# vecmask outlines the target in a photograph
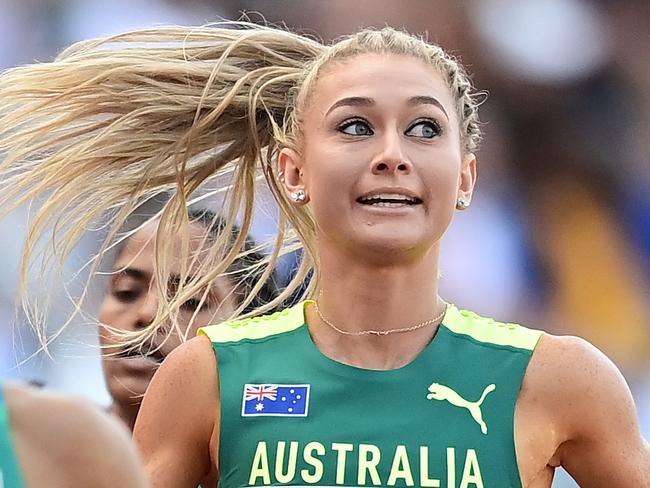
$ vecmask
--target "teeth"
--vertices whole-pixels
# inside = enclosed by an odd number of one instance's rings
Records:
[[[374,202],[371,204],[372,206],[383,207],[401,207],[405,205],[405,203],[388,202],[382,201],[378,201],[380,202]]]
[[[381,194],[375,194],[367,196],[360,198],[360,201],[366,203],[370,203],[374,205],[389,206],[396,203],[400,204],[403,203],[415,203],[419,199],[401,194],[397,194],[383,193]]]

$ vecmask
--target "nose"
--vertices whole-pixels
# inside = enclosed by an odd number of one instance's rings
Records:
[[[138,307],[135,327],[136,325],[136,330],[144,328],[152,323],[156,315],[158,305],[157,290],[152,286],[144,296]]]
[[[405,155],[403,151],[402,142],[400,135],[398,131],[387,131],[381,139],[381,150],[372,163],[372,173],[378,175],[410,174],[412,170],[412,164]]]

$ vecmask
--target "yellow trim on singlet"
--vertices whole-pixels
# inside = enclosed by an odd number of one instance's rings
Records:
[[[268,337],[295,330],[305,324],[305,316],[304,311],[307,305],[313,303],[312,301],[305,301],[273,314],[229,322],[203,327],[198,330],[198,335],[205,335],[214,343],[222,343],[237,342],[243,340],[254,340],[263,339]]]
[[[534,350],[542,334],[541,331],[526,328],[517,324],[498,322],[492,319],[482,317],[470,311],[460,310],[454,305],[450,304],[441,324],[454,333],[468,336],[479,342],[528,350]],[[305,301],[274,314],[229,322],[203,327],[198,330],[198,335],[205,335],[214,343],[224,343],[237,342],[243,340],[257,340],[292,331],[305,324],[305,308],[314,301]]]
[[[543,333],[542,331],[527,328],[517,324],[498,322],[492,319],[482,317],[470,311],[460,310],[455,305],[450,305],[443,320],[443,326],[457,334],[466,335],[480,342],[529,350],[534,350]]]

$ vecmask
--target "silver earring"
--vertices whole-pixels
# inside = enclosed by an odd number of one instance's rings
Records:
[[[466,210],[470,205],[469,201],[463,198],[464,197],[459,197],[456,202],[456,209],[461,210]]]
[[[285,182],[285,178],[284,171],[279,171],[278,174],[278,180],[282,183],[284,183]]]
[[[301,203],[305,202],[307,198],[307,194],[304,190],[300,189],[295,192],[292,192],[290,196],[291,196],[291,199],[297,203]]]

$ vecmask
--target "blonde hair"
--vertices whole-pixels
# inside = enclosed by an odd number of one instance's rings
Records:
[[[235,313],[239,315],[255,297],[281,254],[305,248],[298,273],[279,297],[247,315],[262,313],[283,303],[308,279],[305,295],[313,293],[318,280],[314,221],[307,207],[297,207],[288,200],[277,179],[277,153],[282,147],[300,148],[302,116],[319,75],[328,64],[368,52],[414,56],[434,66],[445,79],[456,102],[463,148],[473,152],[480,139],[477,105],[470,80],[460,65],[439,47],[392,28],[361,31],[330,46],[286,31],[239,22],[193,28],[171,27],[137,31],[72,45],[52,62],[15,68],[0,75],[0,152],[5,154],[0,166],[0,216],[24,203],[44,199],[30,224],[22,261],[22,280],[25,285],[29,268],[36,260],[38,238],[48,234],[53,245],[45,249],[44,269],[51,265],[51,258],[65,259],[86,229],[100,222],[110,229],[94,263],[109,249],[126,218],[142,202],[162,192],[174,192],[160,215],[159,236],[175,233],[185,237],[188,220],[186,208],[201,187],[213,179],[225,195],[222,213],[227,224],[196,272],[184,269],[183,283],[175,297],[168,299],[162,285],[159,315],[144,335],[155,334],[187,298],[206,287],[244,253],[244,241],[250,230],[254,200],[261,179],[265,179],[280,208],[277,237],[267,260],[263,278]],[[164,238],[157,239],[157,274],[166,277],[168,246]],[[240,232],[233,244],[231,234],[238,220]],[[25,293],[24,308],[35,316]]]

